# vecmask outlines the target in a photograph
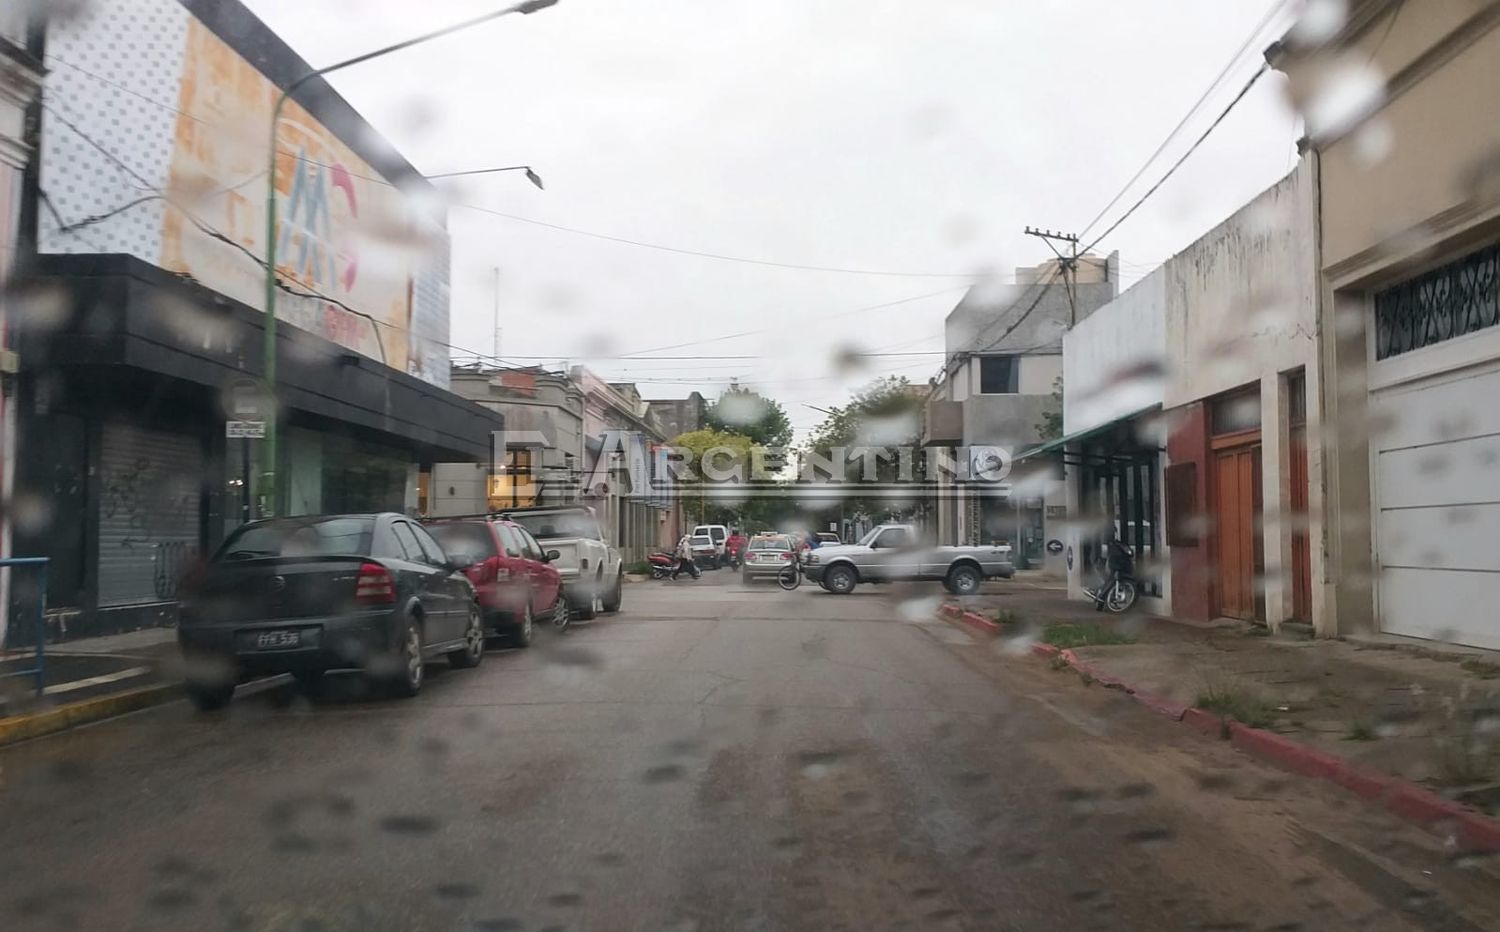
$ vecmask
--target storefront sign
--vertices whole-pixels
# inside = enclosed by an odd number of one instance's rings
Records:
[[[225,438],[236,439],[264,439],[266,432],[266,422],[262,420],[231,420],[226,422]]]

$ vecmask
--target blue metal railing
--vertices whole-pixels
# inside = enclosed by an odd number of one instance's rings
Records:
[[[28,669],[0,673],[0,678],[16,676],[34,676],[36,696],[42,696],[45,685],[45,610],[47,586],[47,568],[50,558],[38,557],[23,557],[19,558],[0,558],[0,569],[12,567],[39,567],[37,586],[38,591],[35,636],[35,666]]]

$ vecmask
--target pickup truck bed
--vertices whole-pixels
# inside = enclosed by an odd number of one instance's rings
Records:
[[[1014,572],[1011,548],[1005,544],[972,546],[927,546],[915,543],[914,529],[906,525],[883,525],[871,530],[858,544],[827,546],[811,551],[806,555],[804,567],[809,578],[834,594],[847,594],[860,583],[923,580],[942,581],[950,592],[961,595],[975,593],[985,578],[1010,578]]]

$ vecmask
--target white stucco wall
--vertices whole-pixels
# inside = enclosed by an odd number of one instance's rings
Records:
[[[1167,305],[1166,323],[1168,363],[1164,402],[1173,407],[1239,387],[1267,375],[1314,363],[1316,351],[1317,244],[1315,226],[1315,181],[1309,160],[1164,265]]]
[[[1051,355],[1029,355],[1021,358],[1018,376],[1018,391],[1022,394],[1052,395],[1054,380],[1063,373],[1063,361],[1060,353]]]
[[[1323,526],[1322,450],[1319,413],[1321,395],[1317,335],[1318,254],[1315,159],[1303,159],[1295,170],[1165,264],[1166,338],[1164,405],[1168,410],[1245,386],[1258,385],[1261,404],[1261,449],[1266,614],[1272,626],[1291,616],[1291,546],[1287,374],[1301,368],[1305,373],[1309,490],[1308,530],[1312,543],[1312,622],[1322,632],[1332,633],[1332,620],[1325,612]]]
[[[1161,372],[1166,363],[1166,268],[1158,269],[1081,322],[1066,335],[1063,342],[1064,412],[1064,432],[1069,434],[1094,428],[1163,401],[1163,383]]]

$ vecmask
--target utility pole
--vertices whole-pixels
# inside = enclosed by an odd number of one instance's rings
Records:
[[[1064,283],[1070,306],[1070,327],[1077,325],[1077,307],[1076,292],[1079,236],[1075,234],[1068,234],[1027,226],[1024,231],[1026,235],[1034,236],[1044,241],[1057,257],[1063,271]],[[1053,242],[1060,242],[1066,244],[1067,252],[1060,251]]]
[[[497,265],[494,269],[495,286],[494,292],[493,325],[494,329],[493,338],[494,343],[493,350],[495,365],[500,366],[499,358],[501,351],[500,298],[501,280],[501,268]]]

